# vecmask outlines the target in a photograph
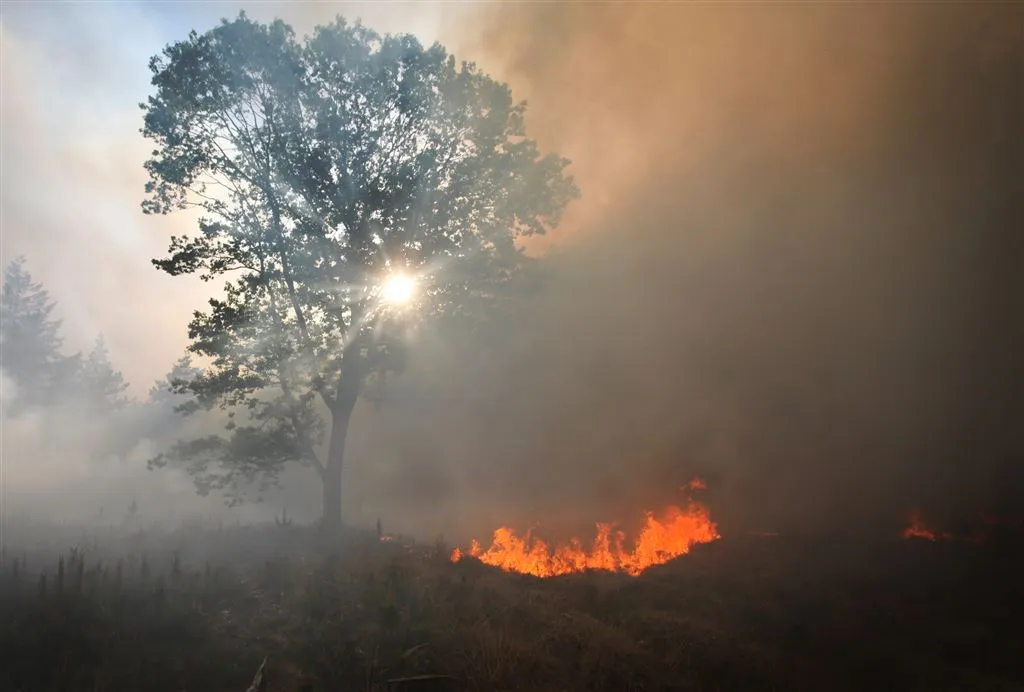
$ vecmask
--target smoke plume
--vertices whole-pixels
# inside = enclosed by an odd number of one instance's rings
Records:
[[[530,101],[528,129],[543,145],[569,156],[583,193],[549,248],[549,281],[522,324],[511,326],[504,345],[477,357],[480,370],[464,376],[489,399],[470,416],[436,427],[438,439],[477,437],[475,464],[456,481],[520,507],[517,516],[618,518],[658,505],[694,472],[707,476],[720,518],[739,527],[860,528],[897,520],[910,505],[952,515],[1009,509],[1021,481],[1021,351],[1024,335],[1024,143],[1019,125],[1024,119],[1024,12],[1009,6],[558,5],[517,3],[482,7],[451,41]]]

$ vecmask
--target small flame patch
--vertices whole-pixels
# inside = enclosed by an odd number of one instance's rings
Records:
[[[941,539],[945,540],[951,538],[949,534],[935,531],[924,523],[919,510],[912,510],[909,514],[908,519],[909,523],[902,533],[904,539],[918,538],[934,542]]]

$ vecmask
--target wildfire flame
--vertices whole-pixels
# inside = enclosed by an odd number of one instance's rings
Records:
[[[529,531],[520,538],[512,528],[502,527],[494,532],[491,546],[485,550],[474,539],[466,552],[456,548],[451,555],[452,562],[458,562],[466,556],[475,558],[486,564],[510,571],[542,577],[548,577],[594,569],[623,572],[635,577],[651,566],[664,563],[688,552],[694,544],[710,542],[720,538],[716,525],[711,519],[709,511],[704,505],[692,501],[684,508],[672,504],[658,515],[648,511],[633,549],[624,548],[625,535],[609,523],[598,523],[595,539],[588,550],[577,537],[553,549],[543,540],[533,537]],[[688,487],[692,489],[704,489],[704,483],[696,478]]]

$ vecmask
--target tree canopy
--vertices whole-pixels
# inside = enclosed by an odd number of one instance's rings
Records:
[[[525,103],[513,100],[510,89],[465,62],[458,64],[438,43],[426,48],[412,35],[383,35],[339,18],[300,42],[285,23],[259,24],[242,15],[170,46],[150,61],[155,92],[144,105],[144,135],[157,144],[145,166],[150,176],[143,208],[149,214],[196,206],[203,212],[198,234],[172,238],[168,256],[153,263],[171,275],[197,273],[205,280],[228,277],[223,296],[211,298],[207,312],[197,312],[189,327],[190,351],[211,363],[199,376],[176,386],[191,393],[197,406],[229,408],[232,421],[223,435],[185,442],[156,463],[187,456],[202,487],[230,487],[244,479],[273,477],[282,464],[299,458],[313,464],[325,482],[325,514],[340,514],[340,470],[349,418],[363,384],[374,374],[403,368],[406,326],[414,319],[481,315],[520,273],[525,259],[514,243],[518,236],[544,233],[557,224],[562,209],[577,193],[562,157],[542,154],[525,135]],[[397,275],[415,284],[411,305],[389,304],[384,286]],[[329,413],[331,434],[325,458],[316,452],[326,430],[323,412]]]

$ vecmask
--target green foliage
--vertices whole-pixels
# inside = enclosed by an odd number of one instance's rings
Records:
[[[344,435],[353,405],[368,377],[404,368],[407,332],[414,316],[477,319],[522,275],[525,259],[515,246],[516,236],[543,233],[555,225],[564,206],[577,194],[562,157],[541,155],[524,130],[525,104],[513,101],[510,90],[467,63],[459,64],[438,44],[425,48],[412,35],[384,36],[339,18],[301,43],[285,23],[259,24],[242,15],[171,46],[150,61],[155,92],[144,105],[144,135],[157,145],[145,166],[150,176],[143,211],[162,214],[190,206],[203,210],[198,235],[173,237],[168,256],[153,263],[170,275],[196,273],[205,280],[231,275],[223,297],[211,298],[209,311],[196,313],[189,327],[190,351],[212,363],[199,376],[174,386],[194,396],[193,409],[219,407],[242,414],[220,437],[184,443],[154,463],[187,459],[201,488],[224,488],[254,476],[272,480],[281,463],[300,458],[322,471],[341,458],[320,461],[315,451],[326,429],[318,406],[331,413],[333,435]],[[419,287],[413,309],[399,310],[382,302],[380,289],[387,276],[398,272],[414,275]]]

